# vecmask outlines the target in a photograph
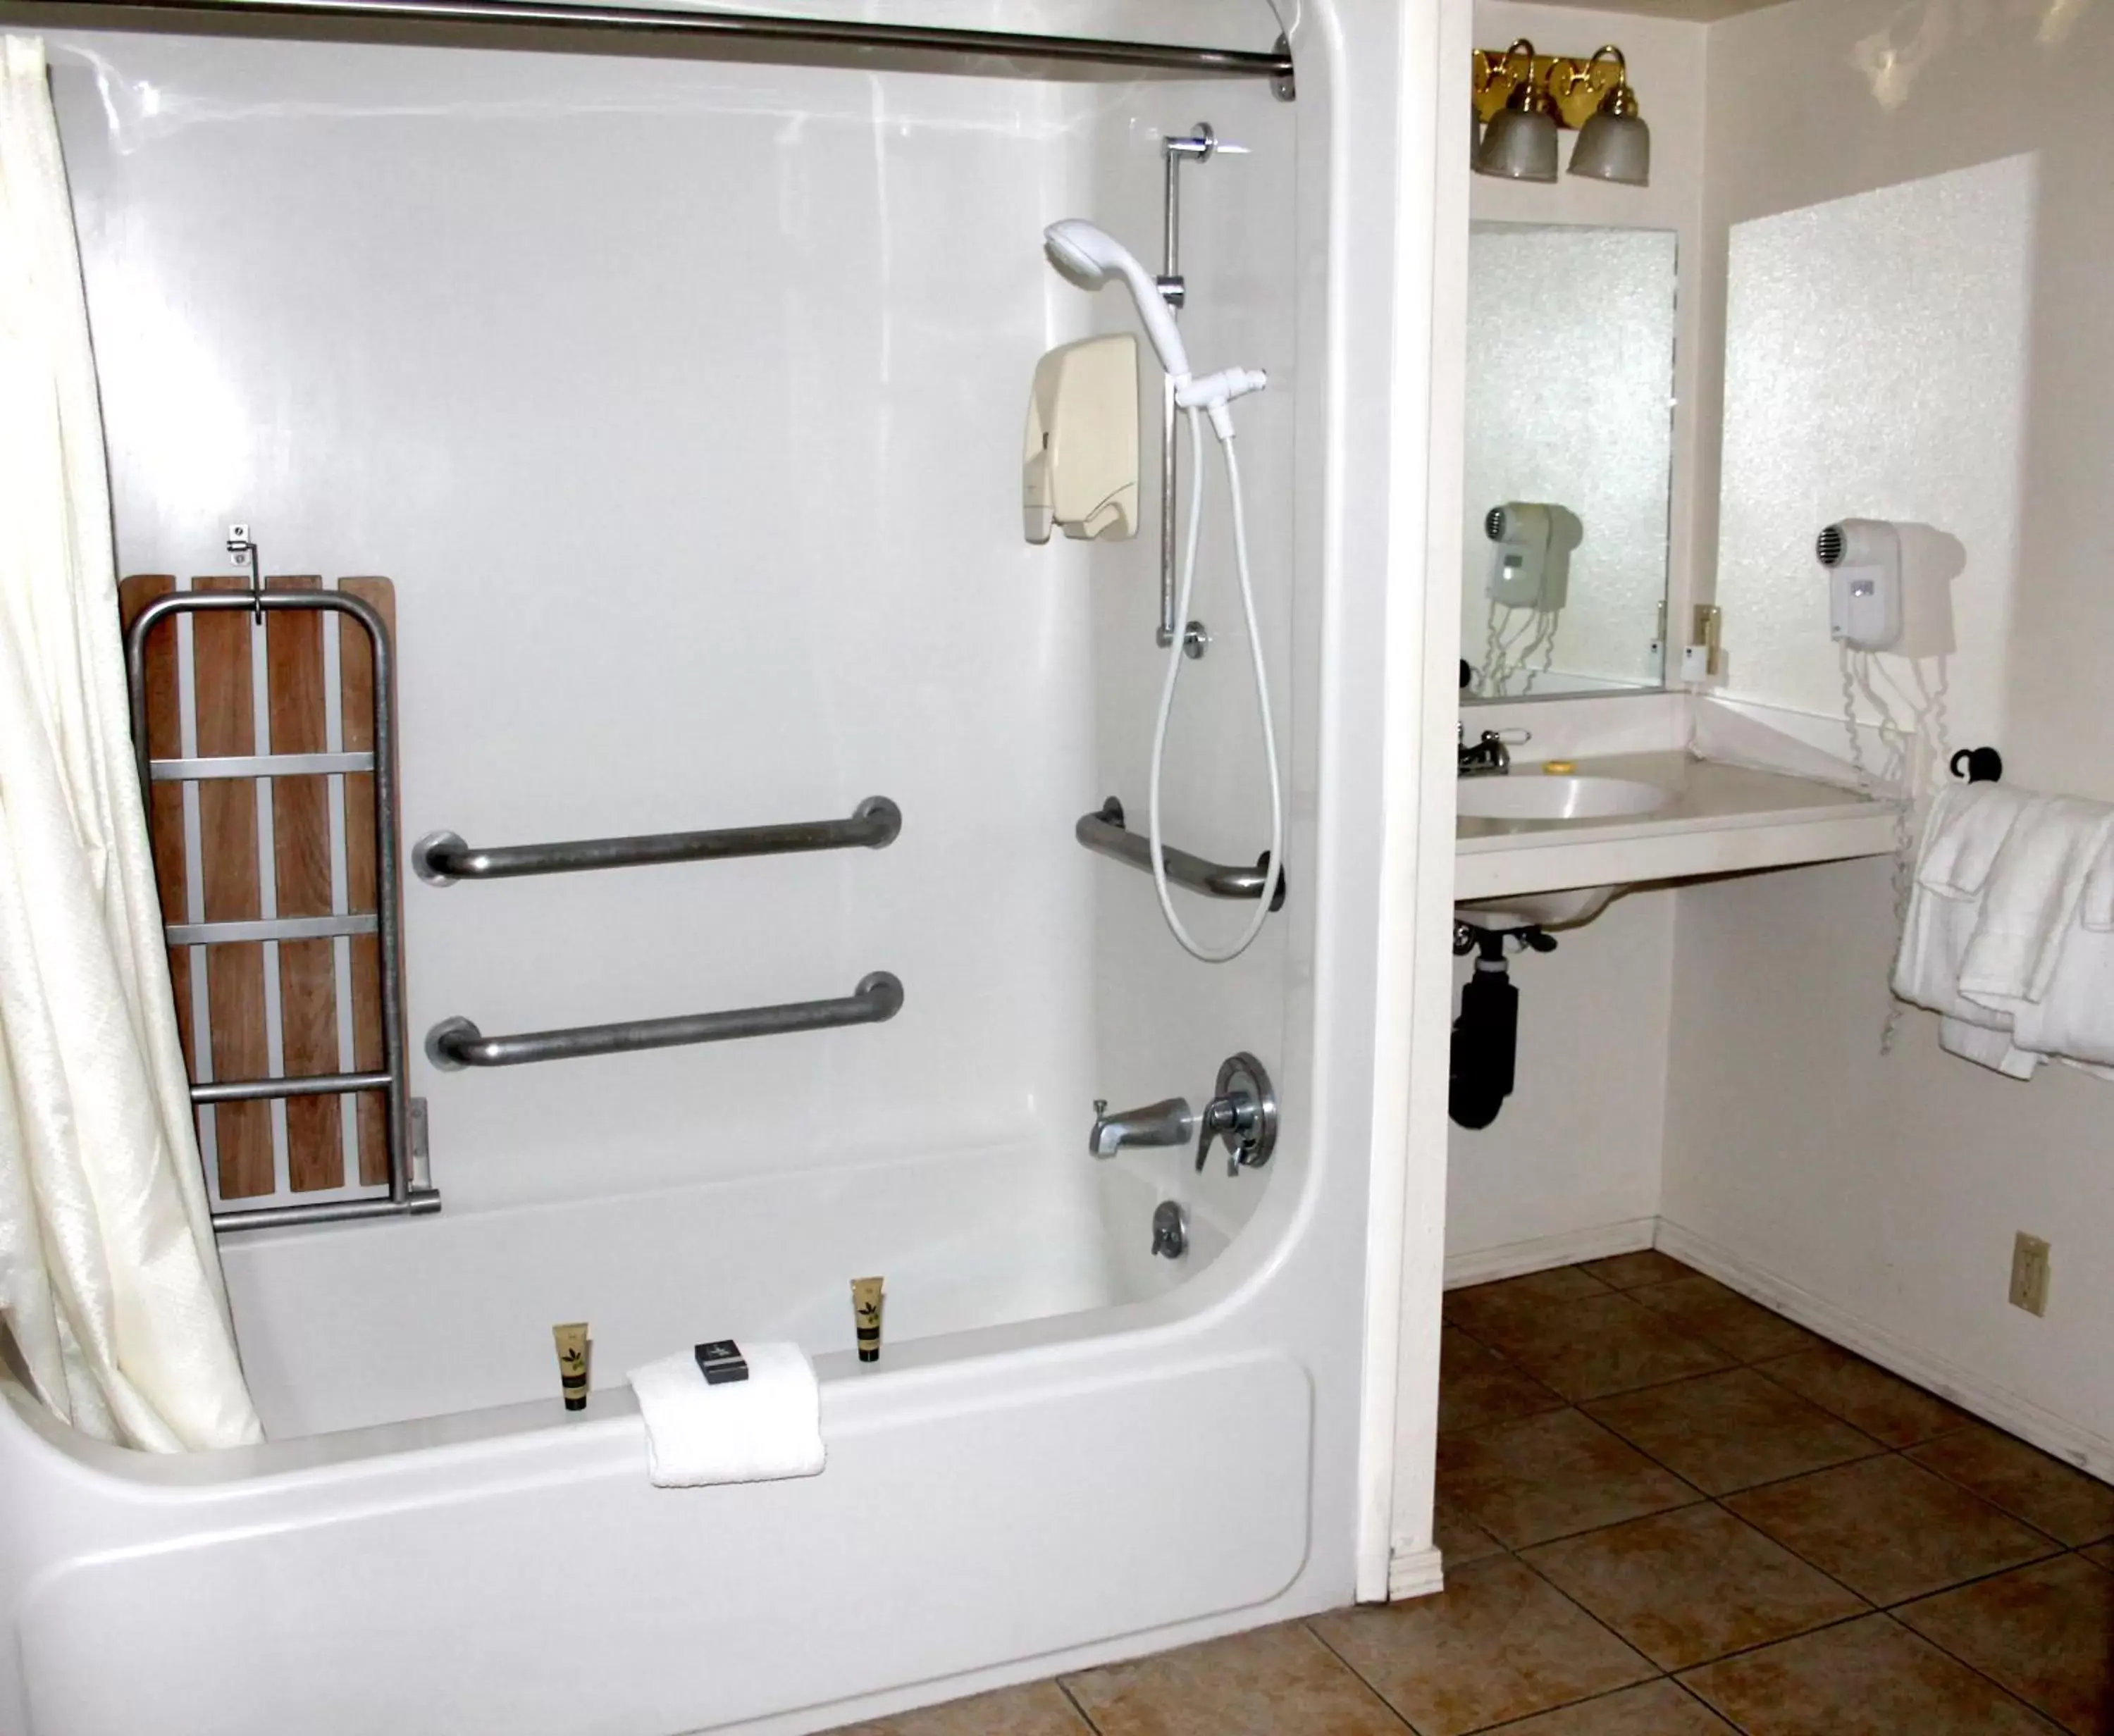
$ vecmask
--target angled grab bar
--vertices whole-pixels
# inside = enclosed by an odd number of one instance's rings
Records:
[[[1215,862],[1169,845],[1163,845],[1162,857],[1168,880],[1209,896],[1229,899],[1254,899],[1261,897],[1270,876],[1267,851],[1252,868]],[[1147,837],[1126,830],[1123,806],[1118,799],[1111,796],[1100,810],[1081,816],[1075,825],[1075,838],[1084,847],[1150,874],[1151,847]],[[1270,908],[1281,910],[1286,896],[1285,875],[1277,873]]]
[[[904,1004],[903,984],[892,973],[877,971],[862,979],[852,995],[844,998],[488,1037],[466,1017],[452,1016],[433,1026],[423,1047],[429,1061],[443,1071],[504,1067],[887,1021]]]
[[[428,884],[444,887],[461,880],[481,880],[851,847],[885,848],[901,831],[901,811],[885,796],[863,800],[849,819],[501,847],[473,847],[452,831],[435,832],[420,839],[411,850],[414,873]]]

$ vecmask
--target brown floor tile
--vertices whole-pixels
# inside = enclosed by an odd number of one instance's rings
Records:
[[[1044,1681],[963,1699],[879,1720],[843,1727],[829,1736],[1092,1736],[1091,1729],[1055,1681]]]
[[[1754,1371],[1742,1368],[1599,1400],[1585,1407],[1587,1413],[1705,1492],[1719,1495],[1881,1453],[1882,1446],[1850,1425],[1796,1397]]]
[[[1439,1497],[1472,1519],[1508,1546],[1518,1548],[1691,1503],[1700,1498],[1694,1490],[1577,1410],[1567,1409],[1440,1439],[1438,1456]]]
[[[1578,1267],[1564,1267],[1445,1292],[1441,1313],[1446,1323],[1466,1328],[1476,1337],[1485,1340],[1505,1322],[1546,1310],[1549,1307],[1607,1293],[1607,1286]]]
[[[1480,1336],[1532,1376],[1575,1403],[1727,1368],[1734,1359],[1687,1335],[1636,1300],[1634,1293],[1608,1293],[1540,1308],[1494,1323]]]
[[[1889,1455],[1727,1496],[1726,1505],[1785,1546],[1875,1603],[1891,1605],[2048,1555],[2054,1546],[1970,1494],[1899,1456]]]
[[[2008,1435],[1979,1423],[1915,1449],[1910,1456],[2066,1544],[2077,1547],[2114,1536],[2114,1487]]]
[[[1708,1505],[1637,1520],[1531,1551],[1526,1558],[1531,1565],[1663,1669],[1674,1670],[1775,1641],[1858,1614],[1867,1607],[1861,1600],[1721,1508]]]
[[[2082,1551],[2082,1555],[2114,1573],[2114,1542],[2093,1546]]]
[[[1636,1687],[1505,1726],[1501,1736],[1732,1736],[1732,1728],[1678,1685],[1668,1680]]]
[[[1967,1668],[1879,1615],[1691,1670],[1681,1679],[1752,1736],[2048,1736],[2054,1728]]]
[[[1741,1361],[1753,1362],[1812,1348],[1823,1342],[1804,1328],[1742,1296],[1717,1281],[1699,1273],[1632,1292],[1636,1300],[1697,1338]]]
[[[1837,1346],[1823,1343],[1801,1353],[1763,1364],[1762,1373],[1891,1446],[1904,1448],[1967,1424],[1969,1416],[1943,1400]]]
[[[1267,1628],[1065,1678],[1065,1685],[1103,1736],[1403,1736],[1400,1721],[1372,1691],[1301,1623]]]
[[[1503,1551],[1503,1546],[1481,1527],[1442,1502],[1436,1506],[1434,1517],[1434,1545],[1440,1551],[1445,1571]]]
[[[1626,1291],[1645,1286],[1671,1281],[1694,1276],[1694,1269],[1655,1249],[1647,1249],[1582,1263],[1578,1268],[1615,1289]]]
[[[1499,1556],[1448,1574],[1446,1591],[1435,1597],[1383,1608],[1349,1610],[1317,1619],[1315,1631],[1424,1736],[1459,1736],[1646,1679],[1654,1673],[1645,1660],[1516,1559]]]
[[[1902,1621],[1952,1654],[2000,1683],[2079,1736],[2105,1736],[2114,1730],[2114,1575],[2075,1555],[2034,1565],[1909,1606],[1897,1613]]]
[[[1443,1433],[1479,1427],[1563,1407],[1566,1401],[1456,1327],[1443,1328],[1439,1398],[1439,1431]]]

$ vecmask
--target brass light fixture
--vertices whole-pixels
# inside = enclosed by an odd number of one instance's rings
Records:
[[[1650,131],[1627,77],[1626,63],[1619,48],[1609,44],[1595,52],[1592,65],[1610,56],[1621,73],[1581,130],[1569,164],[1569,173],[1629,185],[1648,185],[1650,149]]]
[[[1472,162],[1476,172],[1499,177],[1547,183],[1558,179],[1556,107],[1543,83],[1533,75],[1535,62],[1533,43],[1521,38],[1506,53],[1507,65],[1524,64],[1524,72],[1515,80],[1501,109],[1490,118]]]
[[[1556,130],[1562,127],[1581,132],[1570,165],[1572,173],[1623,185],[1647,185],[1650,140],[1619,47],[1605,44],[1589,59],[1540,55],[1524,38],[1503,51],[1475,51],[1473,117],[1486,125],[1471,158],[1476,172],[1546,183],[1556,180]]]

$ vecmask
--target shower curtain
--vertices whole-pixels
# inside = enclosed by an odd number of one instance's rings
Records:
[[[263,1438],[237,1359],[195,1144],[143,811],[131,757],[104,448],[82,279],[42,42],[9,36],[0,47],[0,1308],[17,1367],[48,1408],[85,1432],[161,1452],[239,1444]]]

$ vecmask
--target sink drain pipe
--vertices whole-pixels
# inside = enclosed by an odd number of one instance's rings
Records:
[[[1476,1131],[1491,1126],[1514,1086],[1519,991],[1510,981],[1505,949],[1508,940],[1519,950],[1554,951],[1557,941],[1534,926],[1504,930],[1482,930],[1464,924],[1457,926],[1456,954],[1475,949],[1478,955],[1452,1030],[1449,1113],[1455,1124]]]

